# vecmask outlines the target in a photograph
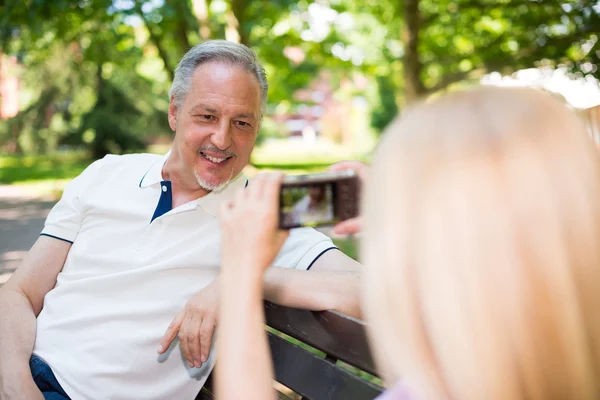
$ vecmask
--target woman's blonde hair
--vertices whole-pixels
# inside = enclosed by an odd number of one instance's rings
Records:
[[[422,398],[473,399],[600,399],[600,166],[598,153],[579,118],[556,98],[532,89],[487,87],[450,95],[412,109],[391,124],[377,150],[364,201],[365,233],[361,251],[365,269],[364,304],[376,362],[388,384],[402,378]]]

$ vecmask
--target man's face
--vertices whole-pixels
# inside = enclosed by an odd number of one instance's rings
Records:
[[[176,132],[172,151],[177,151],[184,165],[186,177],[195,179],[199,186],[209,191],[217,190],[225,185],[229,180],[238,175],[248,162],[255,143],[260,121],[260,105],[261,97],[259,83],[255,77],[240,68],[217,62],[211,62],[199,65],[194,73],[191,87],[180,107],[176,105],[172,96],[169,109],[169,125]]]
[[[309,195],[311,199],[311,203],[315,204],[321,202],[325,197],[325,191],[323,187],[321,186],[310,186],[309,189]]]

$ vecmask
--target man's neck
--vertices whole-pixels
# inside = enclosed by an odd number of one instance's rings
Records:
[[[172,209],[207,195],[210,191],[200,187],[195,178],[189,176],[189,173],[176,153],[174,149],[170,154],[162,168],[162,179],[171,181],[172,195]]]

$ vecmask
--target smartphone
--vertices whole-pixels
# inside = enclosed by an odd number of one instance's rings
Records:
[[[279,216],[279,228],[288,229],[299,227],[312,227],[336,224],[341,221],[358,216],[359,191],[360,187],[359,179],[354,171],[347,170],[303,175],[289,175],[284,178],[280,193]]]

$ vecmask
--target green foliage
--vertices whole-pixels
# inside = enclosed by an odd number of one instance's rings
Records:
[[[19,73],[22,83],[22,96],[30,100],[24,110],[6,124],[0,134],[7,141],[17,142],[17,149],[24,153],[39,153],[55,151],[58,145],[79,143],[91,149],[96,158],[107,152],[122,152],[140,149],[147,134],[162,134],[169,131],[165,127],[167,102],[158,100],[167,94],[164,82],[149,80],[137,72],[137,65],[147,57],[139,43],[139,34],[132,25],[125,24],[126,14],[111,12],[112,0],[96,0],[86,2],[57,1],[53,2],[26,1],[7,5],[1,18],[0,41],[5,53],[18,55],[22,63]]]
[[[371,126],[380,131],[397,112],[396,104],[404,104],[405,66],[412,55],[406,52],[407,22],[417,20],[418,55],[416,80],[426,93],[442,90],[462,80],[475,81],[488,71],[512,72],[518,69],[542,65],[565,65],[577,76],[592,75],[600,78],[598,42],[600,11],[596,0],[419,0],[416,14],[406,14],[405,7],[410,0],[249,1],[245,0],[52,0],[10,0],[0,3],[0,53],[18,57],[22,66],[17,73],[21,81],[21,112],[17,118],[0,124],[0,147],[27,153],[54,152],[60,143],[81,143],[98,155],[107,151],[125,152],[135,150],[150,136],[169,134],[166,116],[169,87],[175,65],[187,49],[207,38],[225,38],[237,21],[237,31],[242,41],[256,50],[269,75],[271,109],[293,109],[300,101],[295,96],[296,90],[310,86],[323,70],[327,72],[337,100],[348,101],[358,95],[368,97],[372,111]],[[368,84],[357,91],[344,88],[344,83],[362,75]],[[263,126],[259,141],[280,135],[276,126]],[[199,15],[194,6],[203,3],[208,6],[206,16]]]
[[[262,121],[256,143],[257,146],[261,145],[265,140],[270,139],[278,139],[284,137],[283,133],[280,128],[271,117],[265,116]]]
[[[377,78],[377,83],[379,99],[379,104],[374,107],[371,117],[371,125],[380,132],[387,126],[398,113],[398,107],[396,103],[396,94],[397,92],[389,77],[382,76]]]
[[[333,240],[334,244],[345,254],[350,257],[358,261],[359,260],[358,245],[357,239],[352,236],[348,236],[350,237],[335,239]]]
[[[423,22],[420,32],[419,58],[423,66],[421,77],[425,87],[432,91],[445,88],[452,83],[465,79],[477,79],[485,73],[492,71],[511,73],[519,69],[545,65],[551,66],[566,65],[575,73],[600,76],[600,71],[588,68],[588,63],[598,63],[600,54],[593,49],[597,44],[600,21],[600,12],[596,1],[563,0],[420,0],[420,16]]]
[[[120,154],[129,150],[141,150],[145,147],[138,132],[143,128],[142,114],[118,88],[108,81],[101,81],[101,88],[98,94],[98,99],[95,105],[90,111],[83,115],[81,124],[75,132],[62,140],[62,144],[79,144],[88,145],[94,159],[98,159],[110,153]]]

